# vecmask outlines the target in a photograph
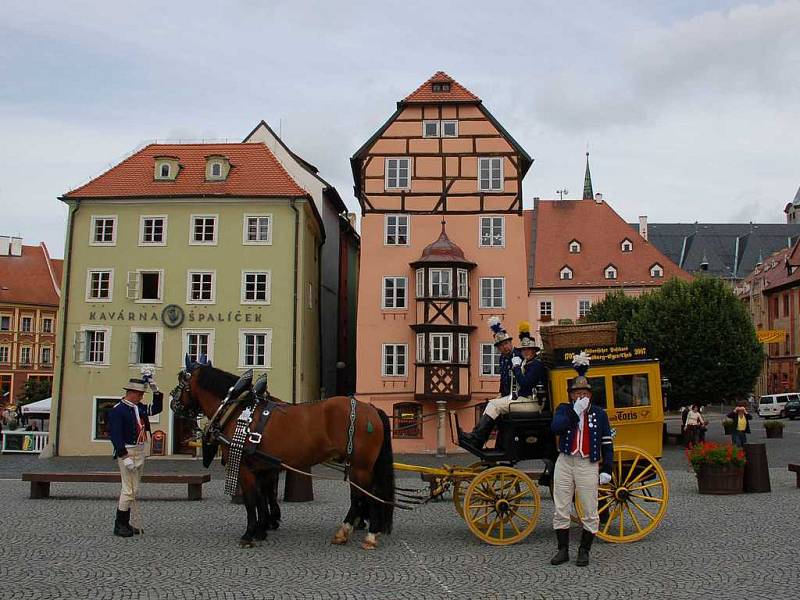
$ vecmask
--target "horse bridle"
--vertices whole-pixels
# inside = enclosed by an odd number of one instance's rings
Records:
[[[194,397],[192,396],[189,384],[191,377],[191,372],[182,370],[179,375],[178,384],[170,393],[171,399],[170,406],[174,415],[180,418],[196,421],[200,413],[199,405]],[[191,408],[184,405],[180,400],[184,393],[186,393],[193,405]]]

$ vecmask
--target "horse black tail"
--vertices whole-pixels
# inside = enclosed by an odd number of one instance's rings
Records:
[[[375,494],[384,501],[393,503],[395,499],[395,477],[392,444],[392,434],[389,419],[384,410],[376,409],[383,425],[384,437],[381,449],[373,469],[373,489]],[[391,533],[393,521],[394,505],[381,503],[384,533]]]

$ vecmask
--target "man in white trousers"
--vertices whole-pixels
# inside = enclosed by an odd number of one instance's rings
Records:
[[[569,561],[569,538],[570,516],[573,496],[577,495],[583,510],[582,522],[583,528],[576,565],[586,567],[589,563],[589,552],[599,526],[598,503],[598,487],[612,481],[611,471],[613,462],[613,436],[607,414],[603,408],[591,404],[592,388],[585,375],[589,367],[589,357],[582,352],[572,362],[579,375],[571,381],[569,387],[570,402],[559,405],[554,415],[551,426],[552,432],[559,436],[559,454],[554,471],[554,501],[555,509],[553,523],[558,542],[558,550],[551,560],[551,564],[558,565]]]

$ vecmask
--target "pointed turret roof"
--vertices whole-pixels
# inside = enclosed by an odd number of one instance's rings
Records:
[[[587,150],[586,155],[586,164],[584,182],[583,196],[583,200],[592,200],[594,197],[589,164],[589,153]]]
[[[442,227],[440,235],[437,240],[425,247],[420,258],[411,264],[412,268],[426,263],[456,263],[475,266],[475,264],[465,258],[464,252],[458,245],[451,241],[446,232],[446,222],[443,218],[441,222]]]
[[[461,85],[446,73],[442,71],[438,71],[430,78],[402,101],[404,103],[437,103],[456,102],[460,103],[467,102],[481,102],[481,99]]]

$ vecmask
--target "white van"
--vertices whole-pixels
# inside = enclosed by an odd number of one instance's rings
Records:
[[[786,416],[785,408],[786,404],[789,400],[795,400],[800,398],[800,394],[796,393],[787,393],[783,394],[774,394],[761,396],[759,401],[758,412],[759,417],[763,418],[772,417],[780,417],[782,418]]]

